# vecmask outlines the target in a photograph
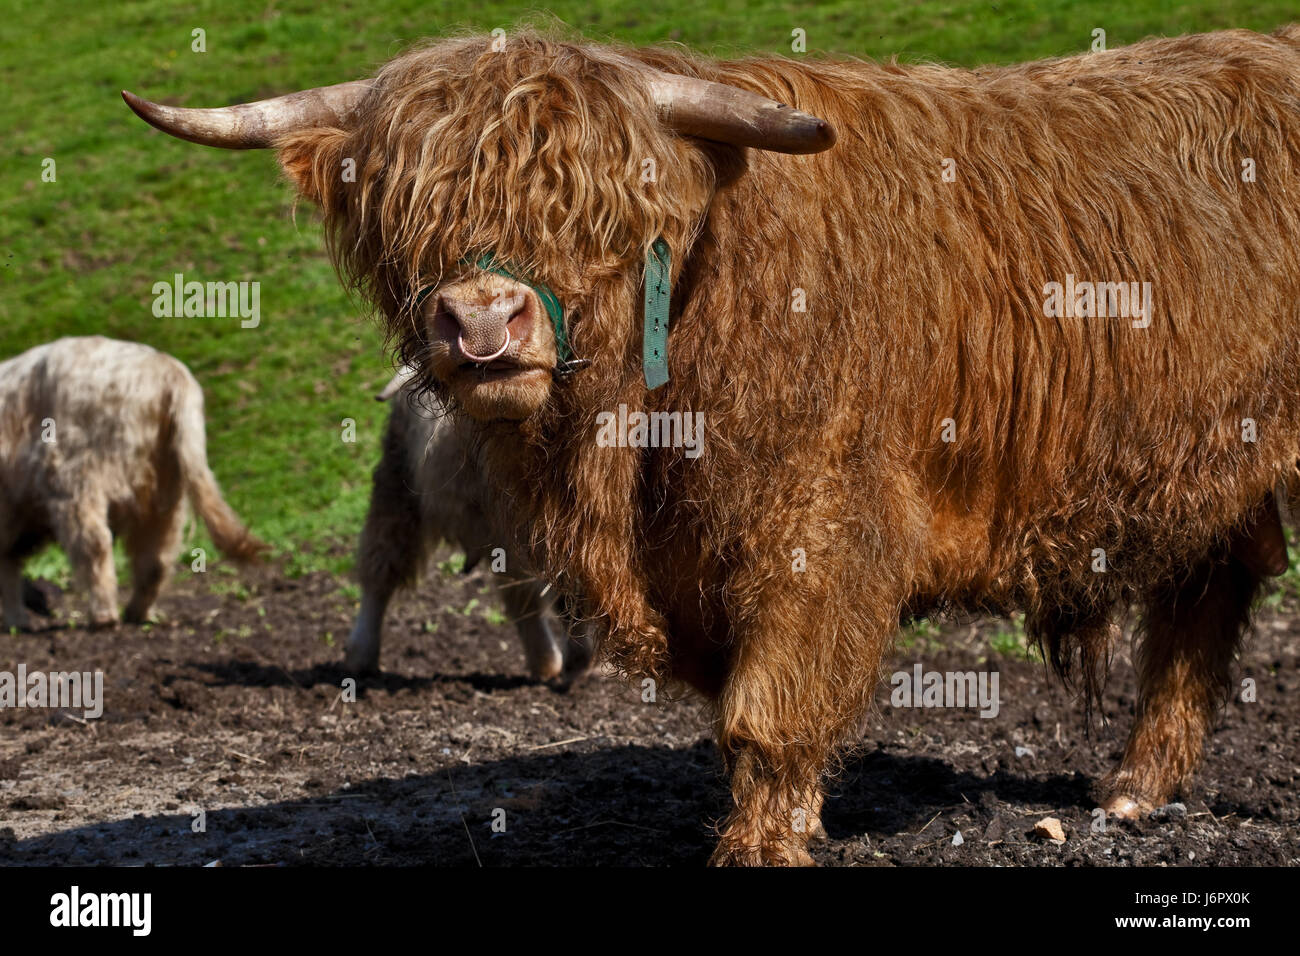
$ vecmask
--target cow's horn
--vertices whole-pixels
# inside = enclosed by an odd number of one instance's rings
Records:
[[[833,145],[836,139],[834,128],[827,121],[754,93],[728,85],[654,70],[650,72],[649,84],[652,97],[665,124],[681,133],[701,138],[765,150],[789,153],[812,153],[822,151]]]
[[[127,91],[122,91],[122,96],[130,108],[145,121],[169,135],[195,143],[230,149],[271,148],[280,136],[302,129],[325,126],[343,126],[348,113],[358,104],[371,86],[370,81],[352,81],[331,86],[310,89],[260,101],[219,108],[201,109],[171,107],[147,101]]]

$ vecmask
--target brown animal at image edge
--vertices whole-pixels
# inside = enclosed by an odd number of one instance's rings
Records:
[[[485,38],[443,41],[391,60],[372,81],[303,99],[196,113],[129,101],[144,118],[181,137],[224,146],[275,146],[294,185],[320,205],[339,272],[375,304],[402,356],[474,432],[506,526],[602,629],[601,652],[627,674],[689,683],[711,699],[736,806],[722,827],[716,863],[803,863],[838,749],[855,737],[900,617],[953,608],[1023,612],[1057,669],[1096,696],[1121,614],[1138,606],[1138,714],[1121,765],[1101,786],[1108,809],[1127,815],[1165,802],[1189,780],[1229,686],[1231,660],[1262,577],[1280,569],[1285,551],[1273,496],[1300,458],[1300,275],[1291,256],[1300,241],[1300,106],[1300,28],[1267,36],[1241,31],[1146,41],[1127,48],[994,70],[765,58],[720,62],[669,51],[589,46],[522,32],[496,52]],[[648,391],[641,377],[640,263],[658,238],[674,253],[670,383]],[[707,417],[705,454],[597,443],[596,416],[619,409],[694,412]],[[1049,311],[1047,288],[1077,278],[1153,289],[1144,320]],[[556,381],[553,334],[529,285],[470,266],[486,252],[547,284],[564,306],[570,342],[588,368]],[[737,89],[750,116],[795,103],[807,115],[764,143],[729,106],[714,124],[704,82]],[[461,348],[463,305],[521,299],[473,334],[504,353],[485,365]],[[680,125],[663,74],[696,92],[692,122]],[[338,176],[343,157],[356,160],[356,182]],[[1245,157],[1257,164],[1258,182],[1239,176]]]

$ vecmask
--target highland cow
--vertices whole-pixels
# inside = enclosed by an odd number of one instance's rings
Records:
[[[1300,97],[1300,28],[1268,36],[1242,31],[1144,41],[1123,49],[987,70],[771,57],[722,62],[672,52],[585,45],[530,34],[439,42],[392,60],[373,79],[215,111],[174,109],[126,97],[142,118],[179,137],[226,147],[273,147],[298,191],[321,206],[332,254],[342,274],[377,307],[402,355],[475,431],[504,520],[601,627],[601,654],[628,674],[687,683],[710,699],[734,797],[714,862],[804,863],[836,753],[855,738],[900,619],[950,608],[1023,613],[1056,669],[1095,696],[1126,609],[1139,608],[1137,716],[1121,763],[1100,787],[1108,811],[1129,816],[1166,802],[1191,776],[1231,681],[1231,661],[1262,579],[1286,565],[1275,492],[1300,457]],[[625,404],[636,411],[690,411],[706,415],[704,451],[596,442],[597,416]],[[1149,316],[1115,315],[1117,285],[1151,290]],[[664,341],[663,260],[671,259],[671,335]],[[1087,280],[1092,292],[1061,308],[1067,276]]]
[[[117,585],[113,551],[114,535],[123,534],[132,569],[132,593],[123,616],[130,623],[146,622],[176,560],[183,528],[186,495],[202,518],[219,550],[239,562],[256,558],[264,546],[250,535],[224,500],[206,460],[203,393],[184,364],[147,346],[95,336],[61,339],[31,349],[0,364],[0,592],[6,627],[27,627],[21,570],[23,561],[53,538],[66,552],[77,586],[88,594],[90,625],[100,628],[118,622]]]
[[[554,589],[529,569],[526,563],[502,544],[510,538],[493,527],[487,502],[490,493],[471,448],[435,397],[403,388],[415,371],[404,367],[376,397],[393,403],[383,444],[382,458],[374,473],[371,501],[358,550],[358,573],[362,590],[361,607],[346,646],[345,667],[364,674],[378,670],[384,615],[395,591],[416,581],[426,560],[440,541],[458,545],[465,553],[465,573],[484,562],[491,568],[498,593],[519,634],[530,673],[538,680],[581,677],[592,660],[592,639],[579,624],[566,625],[558,609]]]

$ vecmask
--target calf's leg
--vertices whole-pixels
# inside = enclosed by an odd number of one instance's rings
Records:
[[[344,667],[355,673],[378,672],[384,616],[393,594],[413,578],[422,561],[425,535],[418,500],[410,485],[400,442],[390,436],[386,441],[383,458],[375,472],[370,506],[360,540],[358,555],[358,576],[362,592],[360,609],[346,644]]]
[[[107,503],[97,496],[89,495],[79,500],[64,502],[52,509],[55,536],[67,555],[77,584],[87,595],[91,627],[111,626],[117,624],[117,582],[113,556],[113,538],[108,522]]]
[[[597,644],[595,629],[589,622],[579,619],[580,612],[577,600],[571,595],[564,595],[553,589],[548,594],[550,613],[556,617],[556,633],[562,635],[556,642],[561,646],[563,661],[563,678],[571,681],[585,675],[590,669],[594,660]]]
[[[564,676],[569,679],[580,677],[589,671],[593,662],[596,646],[595,638],[590,627],[567,618],[561,618],[561,624],[568,636],[564,643]]]
[[[538,680],[549,680],[560,676],[564,670],[565,662],[560,637],[564,632],[563,625],[556,616],[552,594],[539,578],[510,575],[508,579],[499,583],[498,588],[508,615],[514,623],[524,648],[526,661],[531,675]]]
[[[23,598],[22,562],[11,557],[0,558],[0,600],[3,604],[4,625],[6,629],[16,628],[21,629],[28,627],[29,621]]]
[[[124,612],[124,619],[130,623],[143,623],[148,621],[154,605],[162,589],[170,578],[176,558],[183,529],[183,510],[178,499],[168,508],[164,506],[134,529],[126,539],[132,565],[132,595]]]
[[[1235,556],[1205,560],[1186,580],[1153,593],[1146,601],[1144,631],[1137,652],[1139,691],[1136,717],[1121,764],[1102,782],[1103,808],[1113,817],[1134,817],[1167,802],[1191,776],[1200,761],[1217,712],[1231,690],[1231,663],[1240,639],[1249,622],[1249,609],[1262,577]]]

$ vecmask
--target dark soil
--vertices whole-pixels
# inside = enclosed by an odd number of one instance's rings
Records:
[[[167,623],[98,633],[68,624],[76,595],[55,598],[55,617],[37,632],[0,637],[0,671],[103,670],[106,706],[99,721],[49,710],[0,709],[0,864],[435,864],[439,865],[704,864],[729,798],[701,703],[693,698],[642,703],[640,690],[597,674],[567,690],[531,682],[510,625],[490,623],[482,609],[495,606],[483,573],[460,579],[433,573],[418,593],[399,598],[390,612],[382,676],[360,682],[355,703],[341,700],[339,659],[355,605],[338,580],[323,574],[290,581],[268,570],[239,588],[212,583],[212,574],[176,584],[160,601]],[[1286,865],[1299,861],[1300,614],[1265,611],[1241,658],[1239,676],[1255,679],[1258,703],[1229,703],[1193,790],[1157,818],[1092,832],[1091,783],[1117,761],[1131,718],[1135,682],[1128,658],[1117,660],[1103,709],[1109,722],[1086,733],[1080,705],[1033,660],[990,652],[990,622],[947,626],[939,637],[898,648],[891,670],[998,670],[1002,710],[993,720],[963,709],[894,709],[882,683],[860,757],[849,761],[832,785],[823,820],[831,838],[812,851],[820,864]],[[1034,835],[1034,823],[1047,815],[1060,818],[1066,838],[1062,845]],[[201,809],[205,832],[194,830]]]

